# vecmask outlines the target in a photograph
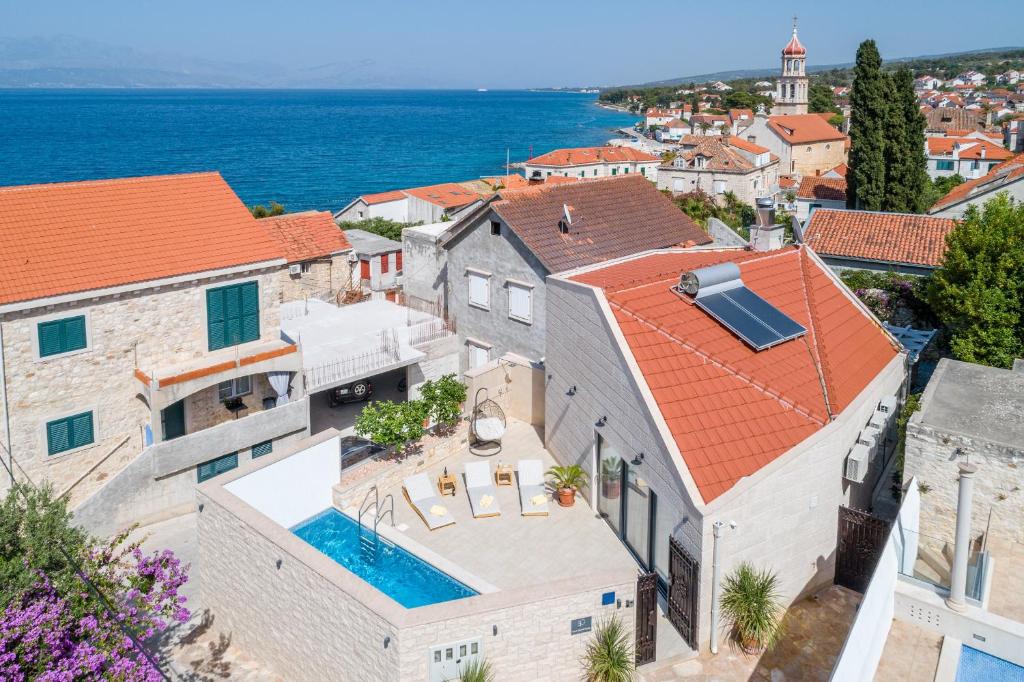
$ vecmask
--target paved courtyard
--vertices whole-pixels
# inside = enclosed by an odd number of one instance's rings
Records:
[[[988,548],[994,560],[994,568],[992,576],[991,593],[988,608],[992,613],[1024,623],[1024,544],[998,538],[991,538]]]
[[[923,629],[909,623],[894,618],[891,626],[875,677],[877,681],[896,680],[903,682],[932,682],[935,678],[943,636]]]

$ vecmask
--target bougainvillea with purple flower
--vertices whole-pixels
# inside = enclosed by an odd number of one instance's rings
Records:
[[[105,542],[95,540],[73,527],[63,502],[54,498],[49,490],[19,485],[10,491],[0,507],[0,576],[6,579],[0,590],[0,680],[42,680],[52,682],[91,679],[142,681],[163,679],[160,673],[128,633],[143,642],[167,628],[173,622],[183,623],[190,617],[179,589],[186,583],[188,569],[168,549],[149,555],[142,552],[138,541],[128,542],[129,530]]]

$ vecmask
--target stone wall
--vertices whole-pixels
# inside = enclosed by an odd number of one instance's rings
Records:
[[[657,181],[659,189],[669,190],[675,193],[686,193],[700,190],[712,197],[720,204],[725,203],[724,194],[715,193],[715,182],[720,181],[725,183],[725,192],[732,192],[740,202],[752,205],[759,196],[767,196],[771,187],[778,182],[779,161],[774,161],[768,165],[745,172],[725,172],[703,169],[678,168],[673,166],[663,166],[658,169]],[[753,186],[756,179],[757,189]]]
[[[486,389],[485,393],[480,394],[481,401],[486,397],[498,404],[507,417],[538,426],[544,425],[545,409],[545,373],[544,368],[512,354],[508,354],[484,365],[467,371],[463,374],[467,389],[467,399],[465,410],[467,417],[471,415],[477,394],[480,389]]]
[[[10,415],[12,447],[16,461],[28,476],[38,483],[50,480],[59,492],[67,489],[114,450],[124,464],[142,449],[142,426],[150,422],[151,412],[139,395],[141,388],[133,373],[137,367],[150,371],[203,357],[209,352],[205,321],[205,288],[256,278],[260,283],[261,339],[278,338],[279,330],[280,277],[276,268],[250,273],[195,281],[5,314],[0,321],[3,328],[3,350]],[[88,348],[82,351],[40,360],[35,357],[34,342],[40,320],[86,314]],[[95,443],[79,450],[49,457],[46,446],[45,422],[89,409],[94,413]]]
[[[280,271],[281,285],[281,302],[301,300],[308,296],[316,296],[328,293],[334,294],[347,289],[352,285],[352,267],[348,261],[349,251],[332,257],[307,262],[301,265],[308,267],[308,271],[296,275],[290,274],[287,266]]]
[[[407,228],[402,232],[403,254],[403,274],[402,285],[404,294],[420,305],[433,305],[440,301],[443,305],[447,280],[446,251],[437,244],[438,236],[418,228]]]
[[[920,411],[912,416],[907,428],[904,480],[917,476],[921,489],[921,534],[951,544],[954,538],[958,492],[958,450],[970,453],[970,462],[978,467],[974,480],[971,534],[977,536],[989,529],[993,536],[1024,544],[1024,459],[1021,455],[1024,443],[1014,448],[921,424]]]

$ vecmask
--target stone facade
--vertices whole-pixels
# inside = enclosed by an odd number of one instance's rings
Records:
[[[402,232],[403,256],[403,267],[402,288],[409,304],[418,308],[443,306],[447,276],[446,251],[437,243],[442,232],[453,223],[451,222],[405,228]]]
[[[756,198],[768,196],[772,187],[778,183],[779,161],[775,160],[767,164],[744,172],[732,171],[720,171],[697,168],[685,168],[669,165],[659,166],[657,183],[659,189],[672,191],[676,193],[699,191],[706,193],[720,203],[724,203],[724,194],[731,191],[740,202],[754,205]]]
[[[811,176],[824,173],[846,162],[847,156],[844,140],[833,140],[793,144],[781,138],[768,125],[768,116],[756,115],[751,125],[739,134],[746,140],[768,148],[774,154],[779,157],[778,173],[802,176]]]
[[[331,257],[304,262],[300,264],[301,273],[292,275],[286,267],[280,271],[281,282],[281,303],[312,297],[329,295],[334,296],[359,284],[353,280],[354,267],[349,262],[348,252]]]
[[[21,472],[37,483],[50,482],[59,493],[73,488],[72,500],[80,500],[143,451],[143,427],[152,421],[152,413],[142,394],[142,386],[134,374],[137,367],[151,376],[173,374],[173,368],[209,357],[206,323],[205,289],[253,279],[259,283],[261,342],[279,338],[279,303],[282,297],[282,283],[278,267],[210,278],[197,275],[194,280],[74,301],[5,314],[1,317],[4,367],[13,453]],[[38,358],[37,327],[41,321],[85,314],[88,346],[83,350],[49,358]],[[94,443],[83,448],[48,456],[45,424],[52,419],[91,410],[94,417]],[[202,429],[235,418],[218,404],[215,386],[187,397],[186,423],[189,430]],[[260,375],[253,384],[255,396],[273,394]],[[82,477],[98,466],[100,472],[88,482],[76,485]],[[262,409],[262,399],[246,401],[253,413]],[[160,421],[151,425],[158,434]]]

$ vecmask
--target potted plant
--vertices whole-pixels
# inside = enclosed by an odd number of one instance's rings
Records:
[[[602,460],[601,465],[602,493],[605,499],[616,499],[619,497],[621,488],[621,461],[617,458],[609,458]]]
[[[746,653],[756,653],[774,647],[781,637],[784,611],[778,589],[778,579],[776,574],[766,569],[759,571],[747,562],[743,562],[726,578],[720,601],[723,615],[732,622],[734,636]]]
[[[553,466],[548,470],[547,475],[552,478],[552,485],[556,489],[559,505],[565,507],[573,506],[576,493],[580,487],[586,484],[587,476],[585,471],[578,465],[574,464],[566,466]]]
[[[618,618],[613,617],[609,620],[597,625],[592,639],[587,645],[582,661],[584,672],[584,677],[587,682],[629,682],[635,679],[635,661],[627,630]]]

